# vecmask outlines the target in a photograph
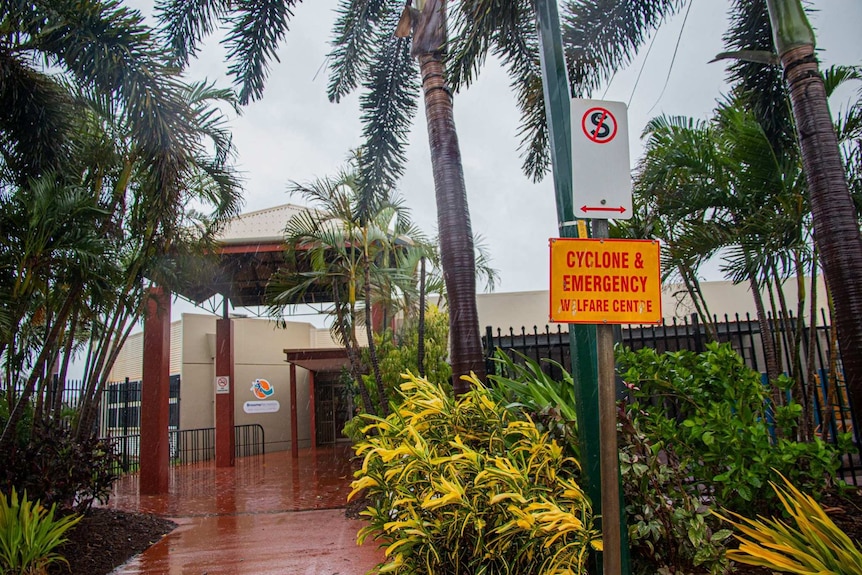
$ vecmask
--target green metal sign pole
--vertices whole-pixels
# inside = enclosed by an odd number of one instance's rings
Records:
[[[571,116],[570,91],[564,57],[557,4],[556,0],[536,0],[537,25],[539,33],[545,106],[549,131],[559,233],[562,238],[579,238],[578,223],[575,218],[572,183]],[[569,334],[573,376],[576,395],[578,424],[582,467],[587,483],[587,493],[591,500],[595,514],[601,514],[602,490],[599,405],[599,364],[596,325],[570,324]],[[621,535],[621,560],[610,560],[608,567],[621,565],[620,574],[631,573],[624,510],[619,509],[619,519]],[[602,554],[594,553],[591,572],[604,574]]]

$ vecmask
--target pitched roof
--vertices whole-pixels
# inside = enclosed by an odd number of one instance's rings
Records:
[[[269,282],[274,273],[286,265],[284,258],[284,229],[289,219],[307,208],[291,204],[285,204],[239,215],[229,221],[216,239],[220,246],[217,266],[210,277],[196,285],[183,290],[182,295],[196,302],[202,302],[217,294],[226,295],[234,307],[253,307],[266,305],[266,293]],[[303,296],[306,303],[331,302],[331,296],[323,290],[311,290]]]
[[[230,220],[218,237],[218,241],[223,244],[252,243],[281,243],[284,236],[284,228],[291,217],[305,210],[306,208],[292,204],[281,205],[242,214]]]

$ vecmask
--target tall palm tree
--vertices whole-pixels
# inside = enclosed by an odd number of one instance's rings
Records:
[[[855,206],[851,197],[828,105],[826,90],[814,52],[815,38],[800,0],[767,0],[776,49],[781,60],[793,109],[812,211],[815,234],[827,283],[837,314],[833,319],[837,329],[847,387],[849,394],[857,441],[862,445],[862,432],[859,428],[862,421],[862,314],[862,282],[858,281],[862,266],[862,240]]]

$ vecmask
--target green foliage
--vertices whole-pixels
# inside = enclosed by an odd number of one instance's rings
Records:
[[[703,495],[732,510],[751,509],[754,505],[766,510],[774,509],[778,502],[768,484],[775,470],[786,475],[809,491],[819,492],[836,473],[838,462],[834,448],[817,439],[808,444],[792,440],[801,409],[794,403],[776,408],[772,407],[760,375],[746,367],[729,345],[710,344],[702,355],[687,351],[659,354],[650,348],[637,351],[621,350],[617,356],[620,373],[629,386],[632,402],[627,408],[642,431],[657,447],[677,460],[683,477],[690,477],[691,486],[703,489]]]
[[[410,315],[402,327],[398,335],[394,336],[390,331],[375,335],[375,339],[381,374],[389,400],[397,403],[401,397],[397,392],[402,382],[404,373],[418,374],[418,321]],[[451,367],[448,362],[448,341],[449,325],[448,314],[433,305],[429,305],[425,317],[425,358],[424,363],[425,379],[450,390]],[[362,428],[368,423],[360,417],[355,417],[346,423],[344,430],[345,435],[356,441],[363,438]],[[364,375],[363,381],[370,393],[374,393],[374,381],[372,375]],[[363,362],[368,363],[368,349],[363,351]]]
[[[71,515],[55,519],[56,506],[52,505],[47,511],[38,500],[30,501],[25,493],[20,499],[14,487],[8,498],[4,493],[0,493],[0,573],[7,575],[45,575],[50,564],[67,561],[53,550],[66,541],[64,534],[81,520],[81,516]]]
[[[488,375],[488,383],[496,400],[507,404],[509,408],[520,408],[538,425],[548,430],[557,438],[565,442],[574,456],[579,459],[575,390],[572,377],[560,364],[548,360],[544,361],[559,368],[563,375],[559,380],[553,378],[543,371],[542,366],[534,360],[519,354],[522,362],[516,362],[504,352],[497,350],[494,359],[498,368],[498,374]]]
[[[646,436],[640,428],[637,414],[627,408],[621,415],[622,423],[620,442],[620,468],[623,479],[624,500],[626,505],[629,542],[634,572],[638,575],[650,575],[669,572],[680,573],[707,571],[712,574],[723,573],[727,565],[725,557],[725,542],[732,532],[720,529],[708,505],[704,504],[697,489],[692,489],[688,469],[681,466],[673,451],[665,450],[662,444]]]
[[[776,466],[818,491],[833,477],[838,463],[833,449],[819,440],[809,444],[792,441],[800,410],[794,403],[772,412],[760,375],[746,368],[737,354],[727,346],[711,345],[703,355],[687,352],[660,354],[651,349],[617,352],[621,373],[629,388],[630,401],[620,410],[620,461],[633,570],[638,575],[677,573],[721,573],[728,567],[725,552],[730,533],[711,512],[719,506],[750,509],[753,505],[776,506],[780,501],[763,490]],[[498,354],[502,375],[489,376],[492,396],[513,411],[523,413],[566,440],[570,455],[577,452],[576,404],[571,376],[564,372],[559,382],[545,374],[539,364],[527,358],[513,360]]]
[[[0,474],[0,491],[6,492],[15,488],[29,493],[46,504],[58,504],[62,506],[74,506],[79,511],[87,510],[96,499],[103,503],[107,501],[113,484],[119,473],[118,459],[109,440],[97,438],[94,433],[76,440],[62,424],[46,421],[32,427],[30,441],[4,454],[4,465]]]
[[[580,467],[548,433],[543,433],[529,420],[518,419],[518,413],[492,401],[489,391],[478,385],[457,401],[442,387],[411,375],[401,387],[404,398],[398,410],[386,419],[373,418],[370,436],[357,446],[357,454],[363,457],[362,468],[357,472],[351,496],[364,490],[372,505],[363,513],[371,522],[359,532],[360,542],[370,536],[380,540],[386,548],[386,561],[379,566],[379,573],[489,574],[494,573],[583,573],[588,549],[601,547],[593,528],[590,504],[575,480]]]
[[[803,493],[782,475],[786,489],[770,483],[786,512],[796,524],[795,528],[783,520],[772,518],[749,519],[733,512],[728,513],[739,521],[722,518],[744,534],[735,536],[742,542],[739,548],[728,552],[728,557],[741,563],[766,567],[773,570],[801,575],[816,574],[845,575],[857,575],[862,572],[862,548],[835,525],[819,504],[810,496]]]
[[[419,374],[418,357],[418,322],[417,317],[410,315],[397,336],[388,331],[375,337],[382,376],[391,398],[398,399],[396,392],[403,380],[401,374],[408,373]],[[443,386],[450,386],[451,368],[447,360],[448,352],[449,319],[448,313],[441,311],[434,305],[429,305],[425,313],[424,358],[424,378],[432,383]]]

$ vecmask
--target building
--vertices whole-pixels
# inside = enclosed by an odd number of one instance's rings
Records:
[[[261,426],[267,451],[323,445],[345,439],[341,433],[344,423],[353,415],[352,394],[341,373],[347,361],[345,352],[334,343],[328,331],[305,322],[289,321],[281,325],[266,319],[231,316],[233,325],[233,419],[236,426]],[[221,236],[221,267],[218,274],[187,296],[200,301],[222,294],[226,311],[228,301],[236,307],[261,305],[269,276],[282,262],[282,231],[287,220],[302,208],[290,204],[245,214],[233,220]],[[216,372],[216,351],[217,315],[187,313],[170,325],[171,427],[177,430],[199,430],[215,428],[219,382]],[[548,322],[550,302],[548,290],[530,292],[479,294],[478,303],[480,327],[542,329]],[[754,317],[754,303],[747,286],[721,282],[706,282],[701,285],[712,313],[719,316],[750,313]],[[110,378],[112,382],[137,381],[143,378],[144,338],[140,332],[129,337],[114,366]],[[662,289],[662,309],[665,320],[688,317],[695,309],[684,292],[670,284]],[[789,281],[784,290],[788,301],[796,302],[797,283]],[[121,418],[108,417],[105,430],[115,432]],[[822,280],[817,289],[818,302],[827,302]],[[317,303],[326,302],[326,294],[311,294]],[[135,427],[134,417],[131,426],[126,418],[123,432]]]

